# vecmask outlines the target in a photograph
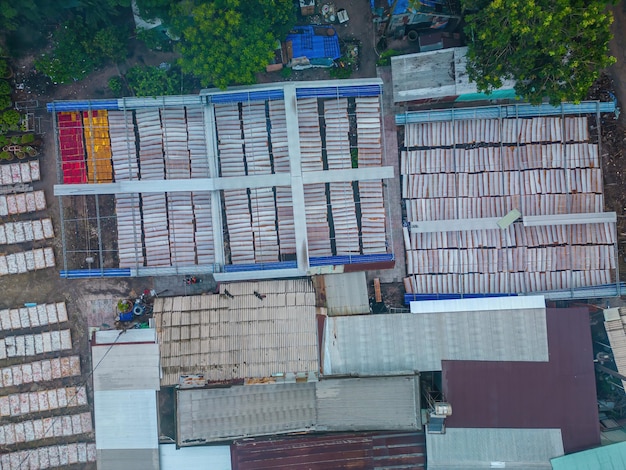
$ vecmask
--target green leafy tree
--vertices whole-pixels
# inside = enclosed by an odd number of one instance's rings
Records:
[[[136,96],[146,97],[150,96],[173,95],[181,93],[181,85],[179,69],[174,69],[166,70],[156,67],[143,67],[137,66],[128,70],[126,77],[128,84],[130,88]]]
[[[125,28],[110,26],[96,32],[93,38],[93,42],[89,45],[90,53],[104,58],[113,62],[121,62],[127,57],[128,53],[127,44],[128,32]]]
[[[95,31],[89,27],[82,17],[78,16],[65,22],[55,31],[53,41],[54,47],[52,52],[45,54],[35,62],[37,70],[48,76],[56,83],[68,83],[74,80],[80,80],[108,60],[118,62],[124,60],[127,55],[126,39],[128,35],[127,29],[114,26],[105,27]]]
[[[93,54],[92,38],[93,32],[89,30],[80,16],[61,24],[55,33],[54,38],[54,48],[52,52],[44,55],[34,63],[37,70],[48,76],[56,83],[66,83],[83,78],[94,70],[102,59]]]
[[[185,73],[190,73],[199,78],[203,86],[213,85],[223,89],[232,84],[249,84],[255,82],[255,74],[264,69],[273,57],[277,39],[283,39],[288,30],[296,23],[292,0],[215,0],[191,6],[187,3],[177,7],[177,25],[181,35],[179,50],[181,54],[180,64]]]
[[[488,93],[494,89],[502,86],[502,80],[511,79],[516,81],[515,89],[518,95],[537,105],[546,96],[553,105],[565,101],[582,101],[602,69],[614,63],[615,59],[608,54],[608,43],[611,38],[610,27],[613,17],[606,9],[606,2],[601,0],[462,0],[464,8],[472,12],[466,15],[466,33],[468,37],[468,73],[471,80],[476,82],[479,89]]]

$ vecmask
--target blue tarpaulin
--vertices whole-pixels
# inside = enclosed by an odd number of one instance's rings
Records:
[[[409,1],[407,0],[398,0],[398,1],[394,10],[393,14],[402,14],[406,12],[409,6]],[[389,7],[393,5],[394,0],[388,0]]]
[[[298,26],[294,27],[287,36],[286,41],[292,41],[293,58],[304,57],[311,59],[318,59],[322,58],[337,59],[341,56],[338,37],[336,32],[331,25],[323,25],[319,26]],[[335,33],[331,36],[327,35],[330,29]]]

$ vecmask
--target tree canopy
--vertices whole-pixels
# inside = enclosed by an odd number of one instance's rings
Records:
[[[278,39],[282,39],[295,23],[295,17],[292,0],[215,0],[208,2],[201,2],[190,7],[180,7],[176,16],[179,20],[178,25],[181,38],[179,49],[181,54],[180,65],[185,73],[190,73],[199,78],[203,86],[213,85],[222,88],[232,84],[247,84],[255,82],[255,74],[260,71],[272,60]],[[187,15],[184,8],[189,8]]]
[[[545,96],[553,105],[567,100],[577,102],[583,99],[602,69],[614,63],[615,59],[609,55],[608,44],[611,38],[610,27],[613,19],[611,13],[606,10],[607,2],[600,0],[462,0],[467,13],[465,31],[468,38],[468,74],[481,91],[488,92],[502,86],[502,80],[509,79],[516,80],[516,93],[533,104],[539,104]]]

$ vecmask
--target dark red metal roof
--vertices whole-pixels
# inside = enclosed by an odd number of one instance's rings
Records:
[[[410,470],[408,469],[425,468],[426,456],[425,438],[423,433],[387,433],[383,434],[367,433],[352,434],[316,435],[270,439],[256,439],[235,441],[231,446],[232,470],[264,470],[287,469],[312,470],[346,469],[355,470],[361,469],[366,470],[389,468]]]
[[[592,345],[588,312],[581,308],[547,309],[546,317],[550,360],[546,363],[514,362],[444,361],[442,367],[443,391],[447,401],[452,404],[452,416],[446,419],[446,427],[453,428],[561,428],[565,453],[575,452],[599,445],[600,439]]]

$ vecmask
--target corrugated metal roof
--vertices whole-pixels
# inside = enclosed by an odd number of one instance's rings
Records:
[[[152,328],[147,328],[143,329],[115,330],[104,330],[95,332],[94,340],[94,344],[97,345],[121,344],[134,343],[156,342],[156,330]]]
[[[359,433],[357,434],[338,434],[318,436],[293,437],[263,440],[257,439],[250,439],[234,442],[231,447],[233,470],[269,470],[290,469],[377,470],[389,469],[406,470],[426,467],[425,437],[423,433],[389,433],[385,434]]]
[[[158,390],[160,386],[159,346],[155,344],[143,343],[145,344],[123,344],[92,346],[92,363],[95,370],[93,376],[94,390]]]
[[[156,392],[152,390],[117,390],[113,391],[94,391],[94,410],[96,425],[96,447],[103,450],[122,449],[158,449],[158,441],[157,410]]]
[[[327,379],[321,382],[235,386],[228,388],[177,390],[177,437],[179,446],[197,445],[213,442],[238,438],[311,431],[395,430],[418,430],[420,426],[418,378],[412,377],[395,377]]]
[[[381,377],[346,379],[324,380],[317,383],[316,388],[317,418],[316,431],[346,431],[381,430],[415,430],[421,428],[419,376],[402,376],[400,377]]]
[[[493,310],[503,311],[510,310],[535,309],[545,309],[545,297],[541,295],[535,295],[531,296],[500,297],[482,298],[454,299],[428,301],[410,302],[410,313],[417,314],[442,313],[465,312],[483,312]]]
[[[454,97],[459,95],[479,93],[475,83],[470,81],[466,71],[467,53],[467,47],[458,47],[434,51],[403,55],[391,58],[394,102],[401,102],[428,99],[436,99],[446,97]],[[515,83],[511,81],[504,81],[503,86],[497,90],[509,90],[514,88]],[[420,76],[420,80],[415,80],[416,76]]]
[[[608,445],[576,453],[555,458],[551,460],[552,470],[621,470],[626,468],[626,441],[614,444]]]
[[[228,388],[177,390],[177,440],[179,446],[197,445],[249,436],[278,434],[292,432],[308,431],[313,428],[315,421],[315,383],[298,383],[294,384],[235,386]]]
[[[155,331],[137,330],[130,334],[105,332],[96,335],[96,341],[102,345],[92,345],[92,359],[94,390],[94,416],[95,420],[98,469],[134,470],[138,468],[159,470],[158,440],[159,434],[158,425],[156,391],[160,389],[159,346],[153,342],[130,343],[133,340],[154,341]]]
[[[550,459],[563,455],[563,447],[561,439],[560,429],[472,429],[468,428],[460,429],[446,429],[446,434],[426,434],[428,469],[464,470],[472,468],[495,468],[550,469]]]
[[[495,362],[473,361],[444,361],[442,376],[443,395],[452,404],[453,414],[446,419],[446,428],[557,428],[561,430],[564,450],[569,453],[599,445],[600,439],[591,336],[587,309],[547,309],[546,318],[549,349],[549,362]]]
[[[98,470],[159,470],[159,454],[157,449],[112,449],[110,450],[97,450],[97,466]]]
[[[332,274],[323,276],[325,292],[326,307],[329,315],[345,315],[369,313],[370,311],[366,277],[364,272],[353,272],[355,273]]]
[[[408,371],[441,371],[441,360],[514,361],[548,361],[548,348],[545,313],[545,308],[515,310],[498,310],[471,312],[444,312],[428,314],[394,314],[328,318],[324,329],[323,370],[324,375],[401,373]]]
[[[319,370],[317,339],[315,296],[311,283],[304,279],[225,284],[220,285],[221,295],[157,298],[154,306],[155,318],[161,351],[161,362],[163,370],[162,385],[178,384],[180,374],[202,374],[210,381],[268,377],[274,374],[292,372],[315,372]],[[261,300],[254,295],[254,291],[265,297]]]
[[[182,448],[177,449],[175,444],[161,444],[159,447],[160,461],[160,470],[179,470],[186,469],[193,470],[197,469],[216,470],[231,470],[231,451],[230,446],[226,445],[190,447]]]
[[[626,375],[626,309],[620,308],[604,309],[605,324],[604,323],[616,366],[619,373]],[[622,385],[626,388],[626,381],[622,380]]]

